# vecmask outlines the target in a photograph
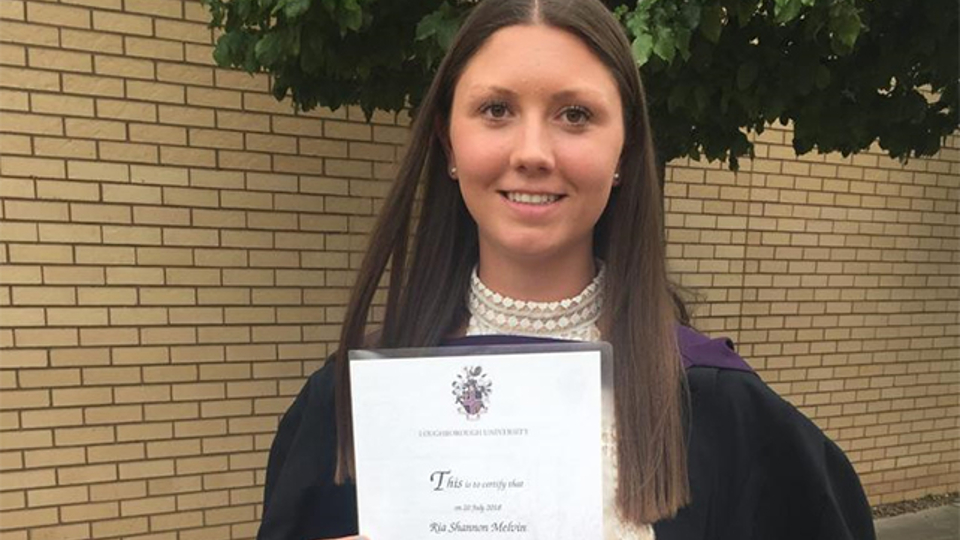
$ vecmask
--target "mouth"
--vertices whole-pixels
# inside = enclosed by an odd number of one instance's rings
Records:
[[[499,194],[511,202],[522,204],[535,205],[548,205],[556,202],[565,197],[565,195],[552,194],[548,193],[536,193],[513,191],[501,191]]]

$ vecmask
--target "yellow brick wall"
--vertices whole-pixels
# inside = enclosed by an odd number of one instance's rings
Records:
[[[796,158],[790,145],[791,135],[787,129],[769,129],[757,138],[757,159],[746,161],[738,174],[699,163],[679,162],[669,169],[666,188],[669,249],[672,268],[681,283],[699,293],[696,324],[708,333],[731,335],[742,353],[770,385],[820,425],[846,451],[859,472],[872,503],[879,504],[957,490],[960,480],[960,272],[960,218],[960,135],[951,136],[937,157],[900,163],[876,149],[851,157],[812,154]]]
[[[407,133],[405,115],[378,114],[370,124],[354,109],[296,115],[268,94],[268,79],[213,68],[207,15],[195,0],[1,0],[0,5],[0,470],[0,537],[13,540],[112,538],[204,540],[253,538],[257,524],[266,455],[280,414],[332,346],[359,255]],[[954,489],[960,479],[958,420],[958,199],[960,195],[960,138],[954,136],[936,159],[912,161],[905,167],[874,152],[846,159],[833,156],[794,159],[782,129],[759,136],[758,157],[736,175],[716,166],[679,162],[669,169],[668,201],[672,264],[681,282],[701,292],[697,322],[706,332],[731,334],[767,381],[817,421],[850,452],[875,504]]]

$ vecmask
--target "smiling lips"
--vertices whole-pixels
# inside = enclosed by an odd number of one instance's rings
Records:
[[[516,203],[535,205],[547,205],[555,202],[559,200],[563,197],[562,195],[542,193],[511,192],[502,192],[502,195],[510,201]]]

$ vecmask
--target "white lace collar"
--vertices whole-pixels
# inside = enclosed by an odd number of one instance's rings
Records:
[[[470,315],[466,335],[500,334],[545,337],[582,341],[597,341],[601,338],[597,323],[602,310],[605,269],[603,261],[597,261],[598,273],[582,292],[571,298],[550,302],[538,302],[518,300],[504,296],[489,289],[480,280],[476,268],[472,271],[468,303]]]

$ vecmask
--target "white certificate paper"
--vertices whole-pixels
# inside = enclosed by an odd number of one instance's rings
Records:
[[[350,368],[359,524],[360,533],[377,540],[419,540],[431,538],[590,540],[603,538],[603,454],[601,446],[602,427],[612,421],[612,379],[609,344],[582,343],[482,347],[478,348],[454,347],[412,351],[351,351]]]

